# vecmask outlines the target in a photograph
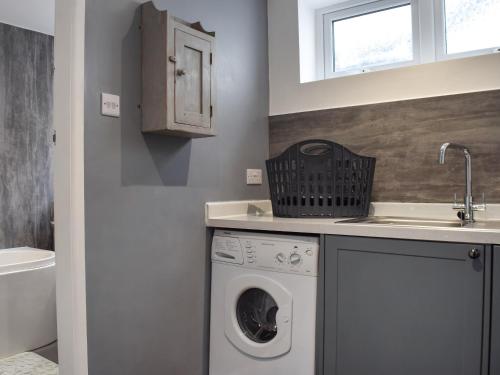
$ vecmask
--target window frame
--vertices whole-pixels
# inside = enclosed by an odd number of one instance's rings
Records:
[[[500,46],[457,53],[447,53],[446,36],[446,27],[445,0],[351,0],[316,10],[316,78],[319,80],[403,67],[426,63],[483,55],[500,52]],[[413,60],[389,64],[373,66],[366,69],[359,69],[343,71],[334,71],[333,36],[332,22],[390,9],[405,5],[411,5],[412,15]]]
[[[420,60],[419,28],[417,3],[410,0],[352,0],[326,8],[321,9],[323,30],[323,54],[324,78],[331,78],[359,73],[395,68],[417,64]],[[369,14],[375,13],[409,5],[412,9],[412,35],[413,59],[411,60],[388,64],[384,64],[357,69],[338,71],[334,71],[335,61],[333,34],[333,24],[334,22]]]
[[[495,47],[479,49],[455,53],[447,53],[447,40],[446,36],[447,32],[446,25],[446,0],[434,0],[435,35],[436,53],[436,57],[435,61],[443,61],[455,59],[496,53],[500,52],[500,45]]]

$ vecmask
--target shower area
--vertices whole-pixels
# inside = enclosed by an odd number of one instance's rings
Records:
[[[23,23],[28,18],[18,15],[25,7],[24,1],[9,0],[0,3],[0,235],[0,374],[57,374],[56,276],[55,271],[53,196],[53,156],[55,144],[55,135],[53,128],[54,32],[30,28]],[[31,18],[42,16],[33,7]],[[10,19],[4,20],[6,15],[12,16],[15,23]],[[44,7],[50,7],[50,0]]]

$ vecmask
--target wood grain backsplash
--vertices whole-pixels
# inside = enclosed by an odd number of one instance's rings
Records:
[[[308,139],[326,139],[342,144],[358,154],[376,157],[377,161],[372,201],[403,202],[451,202],[455,192],[461,199],[464,191],[464,155],[456,150],[448,150],[446,164],[441,166],[437,162],[440,145],[445,142],[459,143],[469,147],[472,155],[473,193],[477,200],[485,193],[487,203],[500,203],[500,90],[376,104],[282,115],[270,117],[270,156],[276,156],[294,143]]]

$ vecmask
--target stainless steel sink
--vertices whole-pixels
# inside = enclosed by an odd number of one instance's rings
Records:
[[[438,220],[430,219],[407,218],[403,217],[367,217],[365,218],[359,218],[343,220],[337,222],[337,224],[352,224],[356,223],[365,224],[369,224],[406,226],[436,227],[459,228],[468,226],[457,220],[457,221]]]

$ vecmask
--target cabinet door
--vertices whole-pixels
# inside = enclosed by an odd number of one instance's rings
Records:
[[[175,53],[176,57],[175,88],[175,123],[198,127],[207,128],[211,128],[211,61],[212,45],[211,41],[192,34],[179,28],[175,28]]]
[[[479,375],[481,371],[484,272],[485,248],[481,246],[458,244],[328,236],[326,240],[324,267],[325,277],[324,300],[325,307],[324,328],[324,375]],[[480,257],[473,259],[469,256],[469,251],[476,247],[480,252]]]
[[[500,375],[500,246],[495,246],[493,252],[492,294],[491,335],[491,355],[490,353],[491,362],[490,375]]]

